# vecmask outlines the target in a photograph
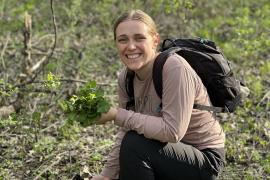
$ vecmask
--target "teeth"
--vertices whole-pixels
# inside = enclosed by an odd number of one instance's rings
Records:
[[[132,59],[138,58],[140,55],[138,54],[133,54],[131,55],[127,55],[127,58]]]

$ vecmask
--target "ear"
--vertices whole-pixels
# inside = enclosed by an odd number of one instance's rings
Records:
[[[154,48],[156,49],[160,42],[160,37],[158,33],[155,33],[153,36]]]

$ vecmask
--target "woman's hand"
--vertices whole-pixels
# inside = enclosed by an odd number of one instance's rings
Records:
[[[104,124],[109,121],[115,120],[117,112],[117,109],[112,107],[111,107],[109,111],[107,113],[103,113],[100,118],[96,121],[96,124]]]
[[[106,177],[99,175],[97,175],[93,177],[92,176],[91,180],[111,180],[107,177]]]

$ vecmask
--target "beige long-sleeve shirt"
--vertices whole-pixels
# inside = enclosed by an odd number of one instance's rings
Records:
[[[158,140],[162,142],[170,142],[174,143],[180,141],[190,144],[199,149],[212,148],[220,148],[224,147],[225,135],[219,123],[216,119],[214,113],[202,110],[193,109],[193,104],[210,105],[209,97],[205,88],[201,80],[196,73],[186,61],[181,57],[175,54],[168,58],[163,68],[163,84],[162,107],[160,112],[159,107],[161,100],[156,93],[153,83],[151,72],[144,81],[140,81],[135,75],[134,83],[135,111],[129,111],[125,109],[126,104],[128,100],[128,96],[125,89],[125,83],[126,69],[121,72],[118,80],[119,106],[117,116],[114,123],[122,128],[117,135],[116,141],[108,157],[101,174],[112,179],[118,178],[119,170],[119,155],[120,145],[123,137],[128,130],[134,130],[148,138]]]

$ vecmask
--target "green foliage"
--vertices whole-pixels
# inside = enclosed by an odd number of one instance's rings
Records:
[[[261,163],[263,166],[266,172],[266,173],[270,174],[270,153],[268,153],[265,158]]]
[[[43,154],[44,155],[49,154],[53,151],[56,144],[56,139],[53,137],[49,136],[45,136],[43,137],[37,142],[33,145],[33,151],[39,154]]]
[[[96,81],[92,81],[88,83],[83,87],[82,87],[77,95],[73,95],[65,104],[63,107],[64,107],[64,111],[68,113],[68,118],[70,123],[72,123],[75,121],[79,122],[83,127],[86,127],[95,123],[98,117],[100,117],[102,113],[106,113],[109,109],[110,108],[110,104],[104,97],[104,91],[99,87],[97,87]]]
[[[0,97],[3,96],[1,97],[5,96],[9,96],[8,97],[17,92],[18,92],[18,88],[14,87],[12,84],[8,83],[7,83],[2,79],[0,79]]]
[[[39,112],[35,112],[32,114],[32,118],[36,123],[40,123],[41,117],[41,113]]]
[[[70,124],[70,122],[67,122],[65,123],[61,126],[59,127],[58,132],[61,138],[68,140],[70,140],[75,141],[79,139],[80,134],[81,130],[80,127],[79,127],[74,124]]]
[[[260,72],[262,76],[270,75],[270,62],[268,61],[264,61],[261,66],[260,68]]]
[[[94,153],[96,154],[92,154],[90,158],[90,161],[93,162],[101,161],[102,159],[102,155],[99,153]]]
[[[250,90],[251,88],[251,93],[257,98],[258,98],[262,96],[264,85],[263,87],[262,80],[256,76],[251,75],[249,76],[245,79],[249,82],[253,82],[250,84],[249,85]]]
[[[0,124],[0,128],[9,127],[14,127],[20,123],[17,119],[17,115],[15,114],[11,114],[8,118],[2,119],[1,118]]]
[[[47,76],[47,81],[45,83],[45,87],[49,88],[50,89],[55,89],[59,88],[61,84],[60,79],[60,78],[50,72],[49,72]]]

